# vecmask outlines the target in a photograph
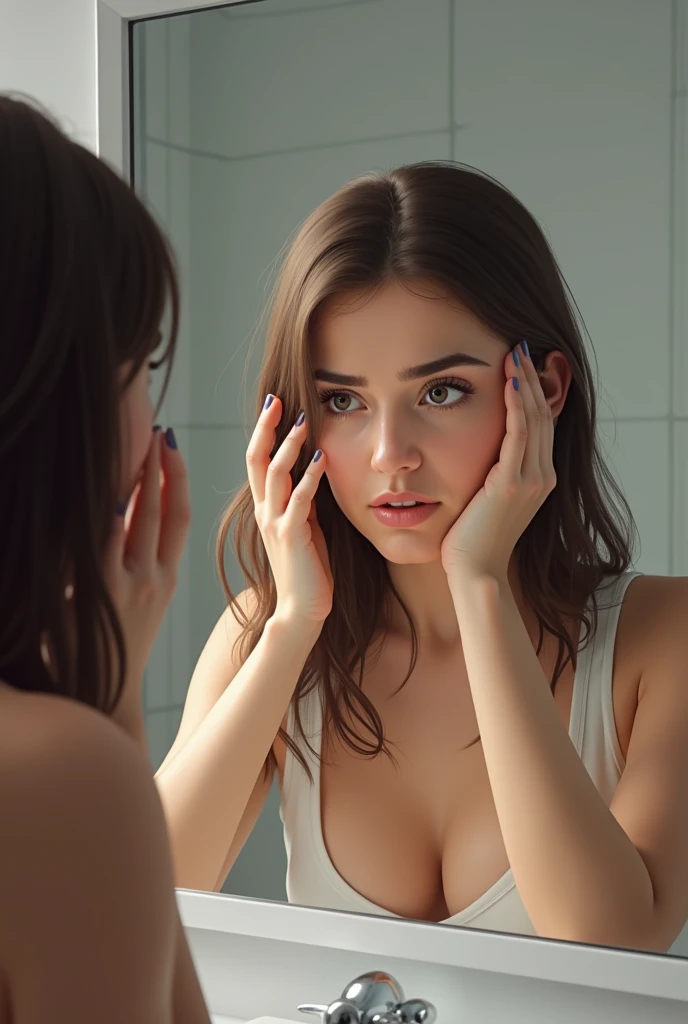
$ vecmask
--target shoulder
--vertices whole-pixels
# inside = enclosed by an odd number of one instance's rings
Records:
[[[149,764],[127,735],[103,714],[65,698],[25,693],[7,694],[3,686],[0,720],[0,961],[16,1002],[32,998],[31,978],[41,973],[46,988],[81,984],[88,976],[115,1008],[122,997],[116,991],[124,985],[146,1005],[157,998],[156,982],[163,984],[174,950],[174,912],[173,882],[163,814]]]
[[[686,639],[688,635],[688,577],[640,576],[630,584],[623,604],[619,627],[619,646],[623,651],[624,660],[631,663],[639,679],[657,675],[656,669],[680,671],[682,677],[686,657]]]

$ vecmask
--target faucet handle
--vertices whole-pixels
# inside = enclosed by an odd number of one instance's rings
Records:
[[[298,1011],[303,1013],[318,1014],[322,1016],[321,1024],[361,1024],[361,1019],[358,1007],[348,1000],[340,999],[328,1005],[317,1004],[302,1004],[297,1007]],[[393,1023],[398,1024],[398,1020]]]
[[[437,1020],[437,1011],[434,1005],[425,1000],[419,999],[412,999],[400,1004],[395,1007],[396,1021],[400,1024],[434,1024]]]

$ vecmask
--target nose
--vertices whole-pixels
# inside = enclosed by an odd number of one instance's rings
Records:
[[[421,462],[420,452],[415,442],[409,425],[404,425],[398,417],[386,416],[380,420],[375,429],[371,462],[371,467],[375,470],[388,476],[417,469]]]

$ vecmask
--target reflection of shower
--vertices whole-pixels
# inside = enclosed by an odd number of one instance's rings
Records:
[[[345,987],[341,997],[328,1006],[305,1004],[298,1007],[299,1012],[322,1015],[322,1024],[433,1024],[437,1019],[437,1011],[431,1003],[421,999],[405,1000],[401,986],[393,977],[382,971],[373,971],[357,977]]]

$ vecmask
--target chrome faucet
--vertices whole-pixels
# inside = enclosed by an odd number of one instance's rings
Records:
[[[321,1015],[321,1024],[435,1024],[437,1017],[436,1008],[430,1003],[421,999],[406,1000],[400,985],[393,977],[382,971],[372,971],[357,977],[346,986],[340,998],[328,1005],[304,1004],[297,1007],[300,1013]]]

